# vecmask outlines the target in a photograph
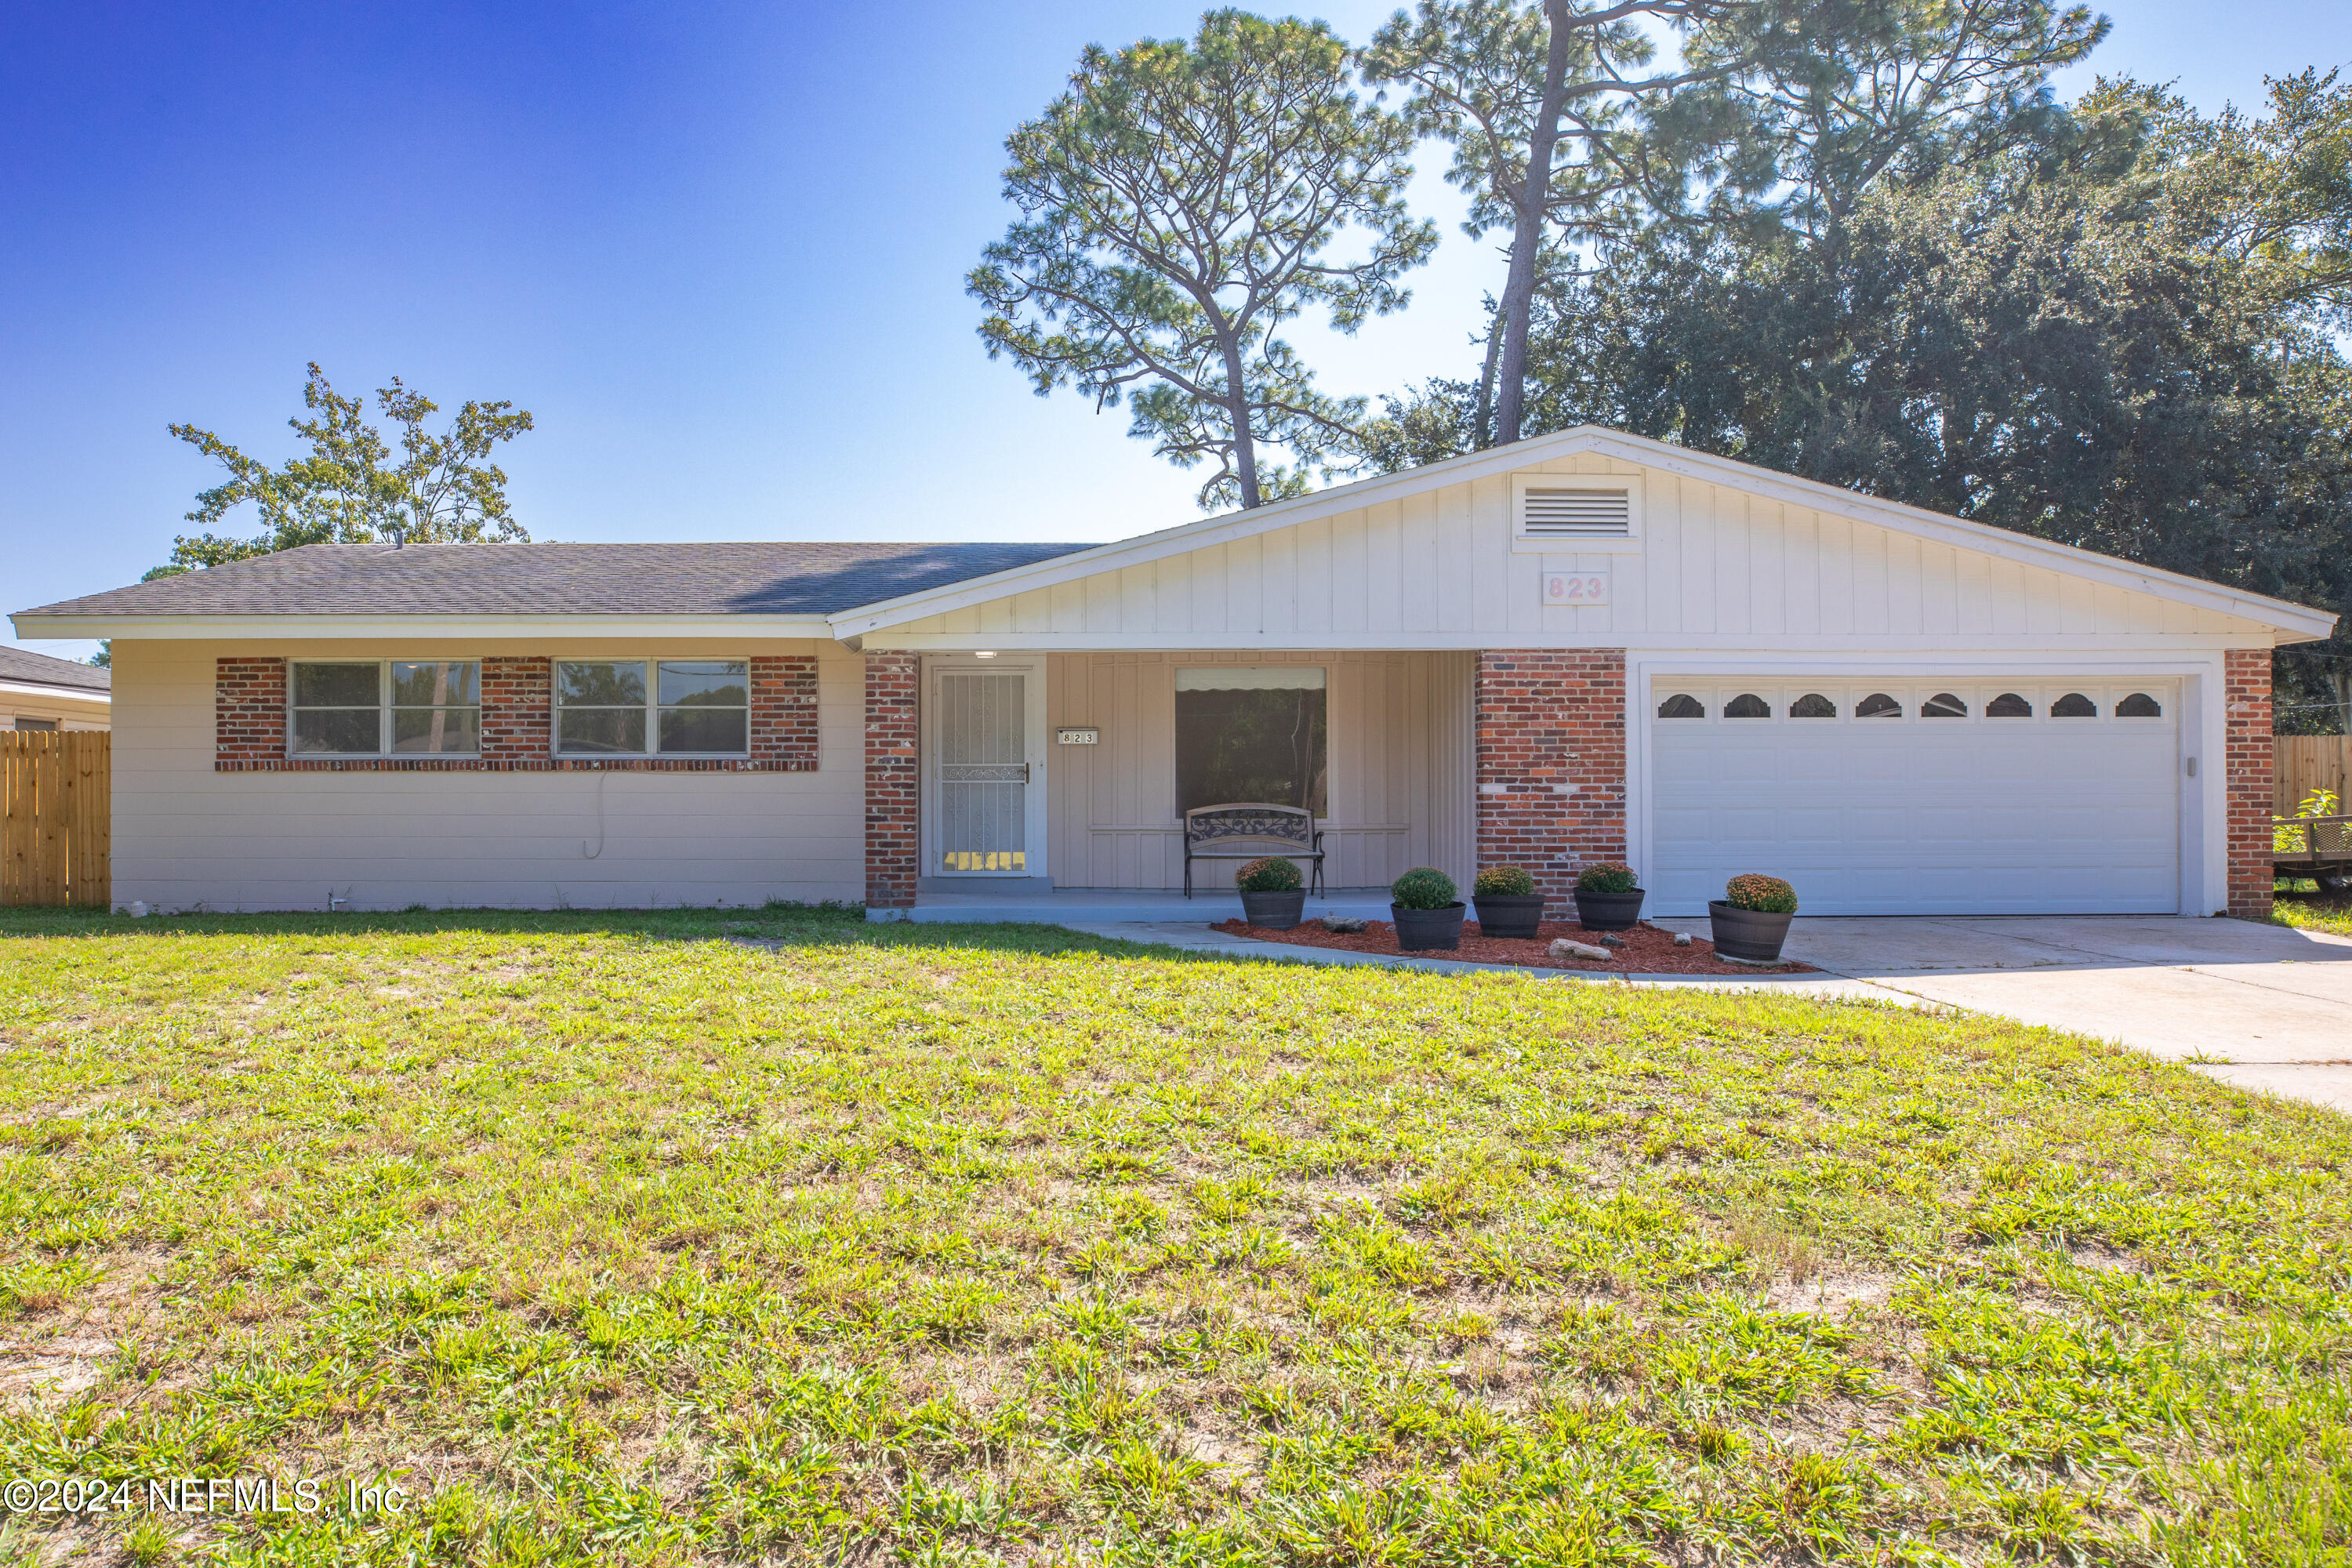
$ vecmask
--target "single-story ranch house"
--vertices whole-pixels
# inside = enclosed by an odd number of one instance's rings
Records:
[[[17,613],[19,636],[114,639],[113,896],[171,910],[696,904],[856,899],[885,914],[960,889],[1178,889],[1186,809],[1238,801],[1306,806],[1322,828],[1328,886],[1370,889],[1421,863],[1467,879],[1478,864],[1520,863],[1559,900],[1585,863],[1629,861],[1661,914],[1697,913],[1739,871],[1789,878],[1810,912],[2260,912],[2270,902],[2271,650],[2329,633],[2330,614],[1589,426],[1104,545],[743,543],[313,546]],[[1230,860],[1202,884],[1229,889]]]

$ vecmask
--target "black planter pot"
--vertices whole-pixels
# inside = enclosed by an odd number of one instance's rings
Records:
[[[1288,930],[1301,924],[1307,892],[1303,889],[1288,891],[1241,891],[1241,897],[1247,924],[1273,930]]]
[[[1476,895],[1474,901],[1482,936],[1530,939],[1537,937],[1546,901],[1541,894],[1529,895]]]
[[[1400,946],[1403,951],[1458,950],[1465,916],[1465,904],[1457,901],[1439,910],[1410,910],[1391,904],[1391,915]]]
[[[1792,915],[1740,910],[1719,900],[1710,900],[1708,907],[1712,923],[1712,941],[1719,956],[1767,963],[1779,961]]]
[[[1646,890],[1636,889],[1625,893],[1575,892],[1575,898],[1580,924],[1590,931],[1631,930],[1638,921]]]

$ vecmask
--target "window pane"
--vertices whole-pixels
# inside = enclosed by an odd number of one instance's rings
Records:
[[[658,666],[658,700],[663,707],[682,704],[699,706],[744,707],[748,702],[747,666],[740,661],[665,661]]]
[[[1927,718],[1966,717],[1968,713],[1968,707],[1964,700],[1953,693],[1938,693],[1926,701],[1921,708],[1921,717]]]
[[[659,748],[662,752],[719,752],[740,755],[748,750],[748,712],[740,708],[664,708],[660,712]]]
[[[1752,693],[1743,693],[1731,700],[1724,708],[1724,718],[1730,719],[1770,718],[1770,709],[1766,700]]]
[[[1994,718],[2030,718],[2032,713],[2032,702],[2016,693],[2002,693],[1992,700],[1987,706],[1987,716]]]
[[[1658,715],[1661,719],[1697,719],[1706,717],[1704,707],[1696,697],[1686,694],[1675,694],[1664,700],[1659,707]]]
[[[374,707],[380,702],[378,666],[372,662],[364,664],[330,664],[299,663],[294,666],[293,700],[296,707]]]
[[[2067,693],[2052,704],[2051,713],[2053,718],[2089,718],[2096,716],[2096,708],[2092,700],[2080,693]]]
[[[562,710],[558,749],[564,753],[643,752],[646,748],[646,713],[643,708],[610,709],[565,709]]]
[[[298,710],[293,716],[293,752],[299,754],[377,754],[380,744],[380,710],[373,707],[359,710]]]
[[[392,666],[392,700],[396,707],[470,706],[477,705],[477,665],[470,661],[394,661]]]
[[[2126,696],[2116,704],[2115,713],[2117,718],[2161,718],[2162,710],[2159,703],[2148,694],[2137,692]]]
[[[1900,717],[1902,712],[1901,703],[1890,695],[1884,693],[1873,693],[1861,700],[1854,710],[1855,717],[1862,719]]]
[[[397,709],[393,716],[394,752],[428,753],[471,753],[478,750],[478,710],[471,708],[446,709]]]
[[[1835,702],[1822,694],[1808,693],[1799,698],[1790,708],[1790,718],[1801,719],[1833,719],[1838,715]]]
[[[642,704],[646,698],[644,666],[640,660],[603,662],[558,662],[556,681],[559,699],[562,704],[583,706]]]
[[[1175,737],[1179,811],[1220,804],[1257,802],[1304,806],[1319,816],[1326,812],[1327,752],[1325,690],[1301,688],[1228,689],[1177,691]]]

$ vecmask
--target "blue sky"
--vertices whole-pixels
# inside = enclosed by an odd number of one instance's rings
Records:
[[[1188,520],[1194,483],[1072,395],[1042,401],[979,347],[961,278],[1008,217],[997,193],[1003,136],[1051,99],[1083,45],[1189,32],[1197,5],[1008,0],[991,5],[313,4],[13,6],[0,26],[0,612],[122,584],[165,558],[194,494],[218,472],[163,426],[193,421],[274,460],[288,455],[305,363],[316,358],[344,390],[369,390],[395,374],[451,406],[467,396],[514,398],[540,422],[505,455],[517,515],[542,539],[1102,539]],[[2171,80],[2202,107],[2259,100],[2263,74],[2352,62],[2352,7],[2313,0],[2254,0],[2219,10],[2178,0],[2121,0],[2095,69]],[[1448,233],[1409,310],[1348,340],[1298,333],[1332,391],[1373,394],[1461,368],[1495,256],[1460,237],[1432,147],[1414,194]],[[1394,5],[1352,3],[1307,8],[1360,42]],[[22,644],[78,658],[93,644]]]

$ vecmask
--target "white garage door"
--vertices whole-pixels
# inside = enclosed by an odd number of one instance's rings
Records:
[[[1791,881],[1805,912],[1817,914],[2175,912],[2179,904],[2178,683],[2160,680],[1965,682],[1864,679],[1761,683],[1732,678],[1657,678],[1651,693],[1652,909],[1663,914],[1701,913],[1732,874],[1764,871]]]

